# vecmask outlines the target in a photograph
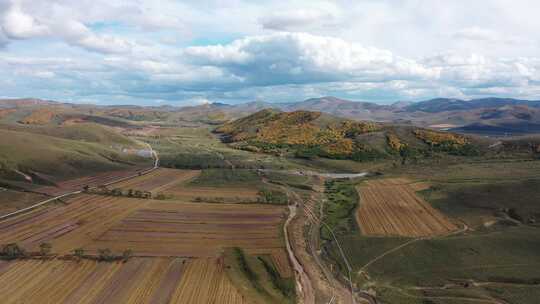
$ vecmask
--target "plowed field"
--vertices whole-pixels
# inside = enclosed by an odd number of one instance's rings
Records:
[[[416,237],[445,234],[457,229],[457,227],[452,223],[440,212],[436,210],[416,194],[415,190],[419,188],[417,184],[411,182],[405,179],[382,179],[369,181],[357,188],[360,198],[360,206],[357,213],[357,220],[360,226],[362,232],[366,235],[390,235]]]
[[[76,248],[82,247],[89,243],[109,229],[112,225],[149,201],[144,200],[101,196],[95,195],[80,195],[68,201],[67,205],[59,204],[46,208],[38,209],[32,212],[5,221],[0,223],[0,244],[15,242],[27,250],[36,251],[40,243],[47,242],[53,244],[53,253],[66,254]]]
[[[191,179],[194,178],[200,174],[200,170],[181,170],[160,168],[148,174],[122,182],[111,185],[111,187],[117,188],[138,190],[143,191],[150,191],[154,193],[160,192]]]
[[[259,254],[270,254],[277,250],[283,250],[284,245],[280,235],[280,226],[285,216],[283,207],[268,205],[211,204],[197,203],[187,203],[152,201],[121,220],[85,247],[89,252],[93,252],[100,248],[109,248],[115,251],[120,251],[126,248],[132,249],[137,255],[152,256],[214,257],[218,256],[224,247],[240,247],[250,253]]]

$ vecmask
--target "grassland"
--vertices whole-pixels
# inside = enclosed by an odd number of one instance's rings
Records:
[[[58,181],[83,175],[89,175],[105,171],[125,169],[138,164],[144,164],[147,160],[132,154],[124,153],[120,150],[98,143],[75,141],[51,136],[18,131],[0,130],[0,137],[3,139],[0,144],[0,175],[7,179],[24,180],[22,176],[17,177],[16,170],[27,174],[38,173],[52,181]]]

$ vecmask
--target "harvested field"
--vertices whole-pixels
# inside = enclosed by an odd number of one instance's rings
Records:
[[[357,213],[357,220],[362,231],[366,235],[386,235],[416,237],[445,234],[453,231],[458,228],[452,223],[440,212],[431,207],[428,203],[416,195],[415,191],[425,187],[425,185],[419,184],[415,184],[406,179],[399,178],[393,179],[384,179],[368,181],[364,184],[357,187],[360,198],[360,206]]]
[[[179,258],[132,258],[127,263],[117,262],[98,262],[90,260],[27,260],[7,262],[0,262],[0,296],[3,304],[20,303],[127,303],[131,304],[144,303],[245,303],[245,301],[226,276],[221,259],[201,259],[187,260]]]
[[[226,275],[222,258],[218,259],[198,259],[190,260],[185,270],[183,278],[172,296],[171,303],[221,303],[226,304],[247,303],[247,302],[232,283]]]
[[[0,240],[4,243],[16,242],[27,250],[35,251],[41,242],[50,242],[53,246],[53,252],[63,254],[69,253],[76,248],[82,247],[102,234],[113,224],[149,201],[143,200],[92,195],[80,195],[68,201],[67,205],[58,205],[37,209],[31,212],[5,221],[0,223]]]
[[[160,192],[194,178],[200,174],[200,170],[183,170],[159,168],[148,174],[122,182],[113,184],[111,187],[125,189],[130,189],[144,191],[149,191],[153,193],[157,193]]]
[[[252,254],[270,254],[277,250],[283,250],[284,245],[280,235],[280,228],[285,216],[285,208],[269,205],[208,204],[200,203],[187,203],[152,201],[128,216],[122,219],[84,248],[90,252],[94,252],[100,248],[109,248],[116,252],[129,248],[133,250],[136,255],[151,256],[213,257],[219,256],[224,247],[240,247]]]

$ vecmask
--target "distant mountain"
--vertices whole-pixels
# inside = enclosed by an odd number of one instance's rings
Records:
[[[433,99],[414,103],[401,101],[388,105],[382,105],[366,102],[359,102],[330,97],[308,99],[300,102],[287,104],[278,107],[282,110],[289,111],[303,110],[310,111],[318,111],[349,119],[411,124],[419,126],[440,129],[454,129],[463,132],[475,133],[478,126],[483,125],[481,134],[489,134],[488,130],[500,130],[504,129],[511,130],[511,134],[535,133],[539,130],[533,125],[540,124],[540,101],[532,101],[504,98],[488,98],[469,100],[442,98]]]
[[[58,102],[52,101],[33,98],[21,98],[19,99],[0,99],[0,108],[15,108],[19,107],[36,106],[55,105],[59,104]]]
[[[437,98],[412,104],[405,108],[409,112],[422,111],[420,112],[437,113],[451,111],[465,111],[486,108],[497,108],[507,106],[527,106],[529,107],[540,108],[540,101],[533,101],[521,100],[506,98],[485,98],[481,99],[465,100],[441,98]]]
[[[369,102],[353,101],[329,96],[296,102],[281,103],[257,101],[233,105],[219,102],[185,107],[164,106],[156,107],[128,106],[105,106],[70,104],[31,98],[0,100],[0,116],[21,120],[24,115],[28,116],[33,109],[45,106],[55,106],[55,117],[59,117],[58,113],[64,113],[106,116],[130,121],[145,120],[166,121],[170,123],[181,122],[189,124],[194,123],[219,124],[252,114],[264,109],[275,109],[288,112],[299,111],[315,111],[354,120],[406,124],[431,128],[483,134],[529,134],[538,132],[536,125],[540,124],[540,102],[507,98],[487,98],[468,100],[440,98],[417,102],[400,101],[386,105]],[[50,115],[33,115],[41,118],[54,117]],[[18,113],[13,113],[13,109],[17,109]]]

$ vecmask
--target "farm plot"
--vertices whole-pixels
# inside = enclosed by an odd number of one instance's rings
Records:
[[[21,303],[164,303],[244,303],[243,298],[229,280],[224,271],[223,263],[218,259],[203,259],[187,260],[179,258],[132,258],[127,263],[117,262],[106,263],[87,260],[74,261],[66,260],[26,260],[0,263],[0,297],[3,304]]]
[[[408,180],[400,178],[401,179],[385,179],[368,181],[363,185],[356,187],[360,197],[360,207],[357,213],[357,221],[362,231],[366,235],[388,235],[414,237],[437,235],[448,233],[458,228],[452,223],[441,213],[433,208],[425,201],[415,194],[415,190],[424,187],[424,185],[415,184]]]
[[[168,197],[183,201],[209,201],[216,202],[220,201],[233,203],[238,202],[251,203],[256,202],[259,198],[259,192],[257,189],[249,188],[220,188],[206,187],[190,186],[188,187],[179,185],[162,192]]]
[[[116,183],[110,187],[125,189],[130,189],[144,191],[149,191],[153,193],[157,193],[196,177],[200,174],[200,170],[183,170],[159,168],[151,173],[119,183]]]
[[[284,248],[280,228],[285,216],[285,208],[269,205],[208,204],[202,203],[186,203],[154,201],[122,219],[101,235],[93,242],[84,247],[89,252],[94,252],[100,248],[109,248],[116,252],[128,248],[133,250],[136,255],[149,256],[211,257],[218,257],[225,247],[240,247],[251,254],[271,254]]]
[[[0,239],[3,244],[15,242],[27,250],[35,251],[41,243],[48,242],[52,244],[54,253],[65,254],[92,241],[107,230],[113,224],[148,202],[143,200],[92,195],[80,195],[70,200],[64,205],[57,204],[48,208],[42,208],[0,223]]]

